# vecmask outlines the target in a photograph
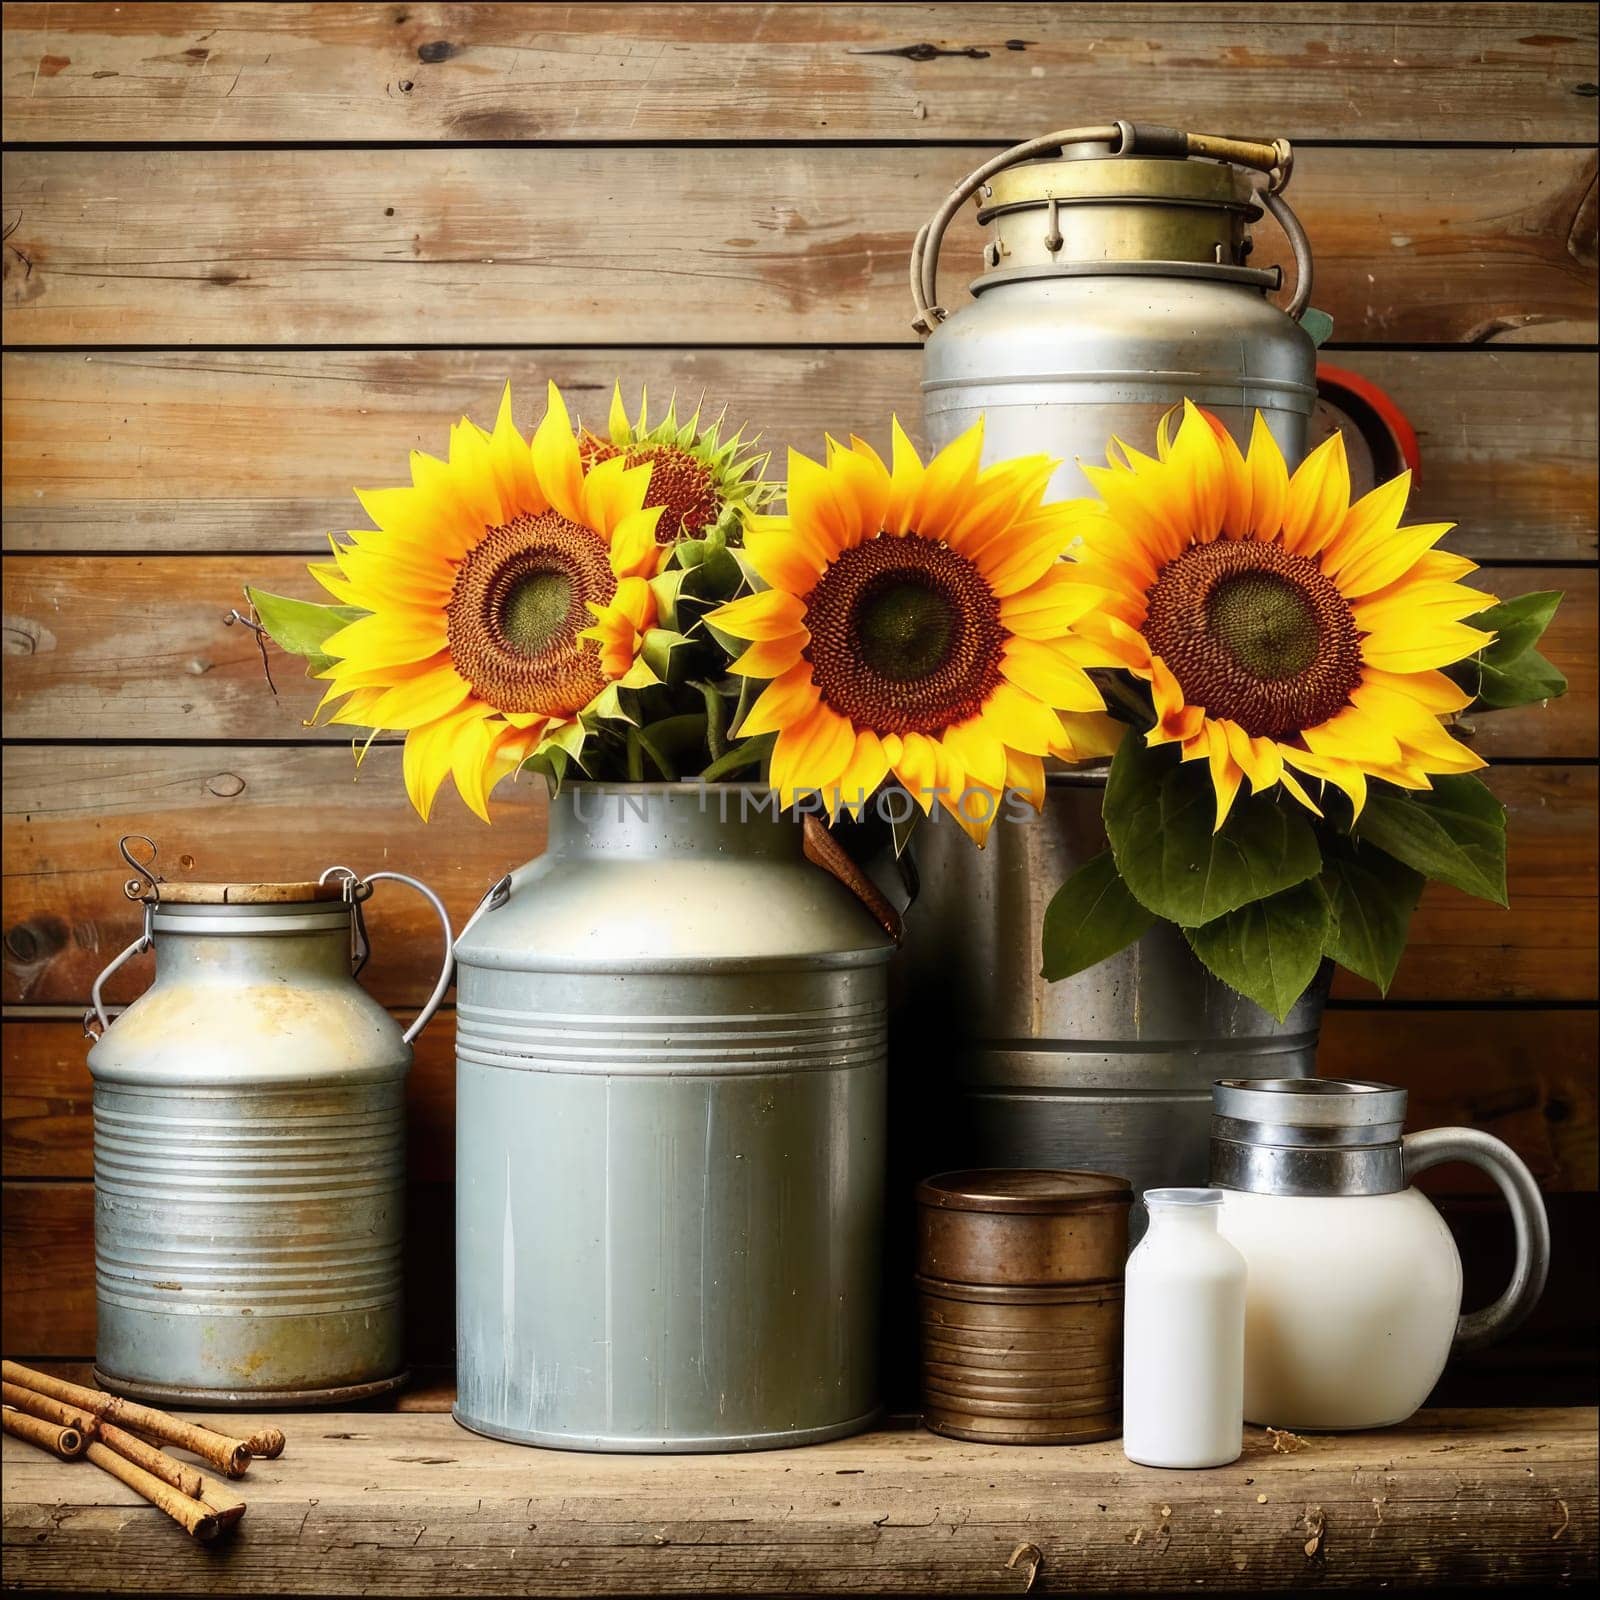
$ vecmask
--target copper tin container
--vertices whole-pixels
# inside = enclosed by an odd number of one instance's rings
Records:
[[[918,1283],[925,1424],[935,1432],[967,1440],[1001,1443],[1075,1443],[1114,1437],[1120,1432],[1123,1284],[1131,1190],[1127,1180],[1105,1174],[1028,1170],[977,1170],[938,1175],[919,1184]]]

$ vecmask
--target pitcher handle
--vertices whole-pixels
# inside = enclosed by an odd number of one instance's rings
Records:
[[[361,882],[369,886],[381,881],[395,881],[415,889],[430,903],[442,927],[444,938],[444,960],[433,991],[403,1036],[404,1043],[411,1044],[434,1016],[451,984],[454,974],[454,939],[447,911],[441,899],[421,881],[406,875],[390,871],[379,871],[369,875]]]
[[[1511,1211],[1515,1232],[1516,1255],[1509,1286],[1492,1305],[1459,1317],[1453,1348],[1460,1350],[1478,1349],[1507,1333],[1526,1317],[1543,1293],[1549,1269],[1550,1239],[1547,1214],[1538,1186],[1527,1166],[1504,1142],[1480,1130],[1457,1127],[1428,1130],[1403,1136],[1402,1149],[1406,1182],[1430,1167],[1458,1160],[1481,1169],[1493,1179]]]

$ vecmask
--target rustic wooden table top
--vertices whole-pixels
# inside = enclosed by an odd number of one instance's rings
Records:
[[[1133,1468],[1115,1443],[1056,1449],[988,1447],[935,1438],[908,1419],[860,1437],[798,1450],[701,1457],[604,1456],[536,1450],[480,1439],[435,1411],[274,1416],[290,1439],[281,1459],[255,1463],[241,1486],[250,1507],[231,1544],[203,1547],[94,1466],[62,1462],[7,1437],[4,1452],[4,1583],[7,1588],[67,1591],[425,1595],[998,1593],[1092,1591],[1575,1583],[1596,1577],[1596,1412],[1576,1410],[1432,1411],[1385,1433],[1299,1437],[1250,1428],[1240,1462],[1200,1473]]]

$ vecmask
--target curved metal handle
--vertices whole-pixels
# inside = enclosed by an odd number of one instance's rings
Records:
[[[1287,140],[1250,141],[1119,122],[1060,130],[1016,144],[979,167],[962,180],[915,236],[910,259],[910,282],[916,313],[912,327],[925,335],[948,314],[938,303],[937,280],[939,255],[946,229],[961,207],[982,184],[1008,166],[1072,143],[1106,143],[1112,156],[1204,157],[1267,172],[1268,184],[1261,192],[1263,203],[1290,240],[1296,264],[1296,285],[1285,312],[1296,319],[1309,303],[1313,272],[1309,240],[1297,218],[1281,197],[1293,169],[1293,150]]]
[[[154,907],[147,903],[145,907],[144,928],[140,936],[119,953],[99,974],[92,985],[90,1007],[83,1013],[84,1036],[97,1041],[110,1026],[112,1020],[105,1008],[102,997],[105,984],[125,963],[153,946],[152,916]]]
[[[910,268],[912,295],[918,313],[912,324],[915,331],[927,333],[948,314],[937,303],[937,275],[940,247],[949,224],[966,200],[988,179],[1010,165],[1068,143],[1109,142],[1113,155],[1122,153],[1123,129],[1129,125],[1120,123],[1061,130],[1014,145],[974,170],[952,190],[933,217],[920,229],[912,246]]]
[[[1527,1166],[1504,1142],[1482,1131],[1463,1128],[1440,1128],[1403,1136],[1402,1151],[1407,1182],[1430,1167],[1457,1160],[1478,1167],[1492,1178],[1510,1207],[1515,1231],[1516,1257],[1509,1286],[1491,1306],[1460,1316],[1453,1348],[1468,1350],[1484,1346],[1516,1327],[1534,1307],[1544,1288],[1549,1268],[1550,1240],[1547,1214],[1537,1185]]]
[[[407,875],[389,871],[380,871],[370,875],[361,882],[369,886],[380,881],[393,881],[407,885],[423,895],[435,911],[444,933],[444,959],[438,979],[430,996],[403,1036],[404,1043],[411,1044],[435,1014],[449,987],[454,973],[454,939],[447,911],[440,898],[423,883]]]
[[[1295,262],[1296,278],[1293,293],[1283,309],[1289,317],[1298,320],[1309,304],[1314,281],[1314,263],[1309,238],[1298,218],[1278,191],[1269,186],[1258,191],[1265,207],[1288,238]]]

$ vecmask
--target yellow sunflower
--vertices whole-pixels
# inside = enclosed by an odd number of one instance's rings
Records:
[[[1071,581],[1098,598],[1078,627],[1113,659],[1150,684],[1156,718],[1148,743],[1177,742],[1184,759],[1209,761],[1220,829],[1245,777],[1255,793],[1279,783],[1314,813],[1318,808],[1295,773],[1336,785],[1361,813],[1370,777],[1411,789],[1430,788],[1429,775],[1466,772],[1486,764],[1447,733],[1438,718],[1462,709],[1471,699],[1439,670],[1481,648],[1493,638],[1461,621],[1492,601],[1458,582],[1475,564],[1433,548],[1453,523],[1401,526],[1411,474],[1402,474],[1352,504],[1343,439],[1335,433],[1292,474],[1259,412],[1246,456],[1217,421],[1188,402],[1174,437],[1163,423],[1154,459],[1118,442],[1109,466],[1083,469],[1101,498],[1070,503],[1076,534]]]
[[[645,508],[651,468],[613,459],[585,468],[566,405],[552,382],[546,414],[530,444],[515,427],[508,384],[492,434],[463,418],[451,431],[448,462],[413,451],[411,487],[356,491],[377,528],[353,531],[313,573],[339,601],[368,613],[327,638],[320,649],[335,660],[317,675],[331,683],[320,709],[340,700],[333,722],[405,731],[404,776],[411,802],[425,819],[446,774],[470,808],[488,821],[487,796],[499,780],[554,743],[582,733],[581,717],[612,685],[653,676],[638,657],[643,635],[656,619],[649,583],[664,555],[654,540],[659,508]]]
[[[1062,505],[1040,503],[1056,462],[1035,456],[980,468],[981,423],[924,464],[895,422],[891,470],[868,444],[853,437],[846,448],[829,437],[826,465],[790,452],[786,515],[753,518],[745,536],[748,559],[769,587],[712,612],[710,625],[750,644],[731,669],[744,677],[771,680],[742,722],[742,734],[776,733],[769,780],[786,807],[803,794],[821,793],[833,810],[856,811],[891,772],[928,812],[936,798],[980,844],[1008,789],[1043,803],[1045,755],[1077,759],[1114,749],[1117,726],[1104,715],[1101,695],[1084,671],[1084,652],[1069,630],[1097,596],[1067,582],[1070,570],[1059,559],[1072,534]]]
[[[726,414],[703,425],[699,408],[680,424],[674,396],[657,424],[649,424],[647,392],[642,389],[637,421],[629,420],[618,383],[614,388],[606,438],[583,428],[578,441],[585,466],[621,456],[629,466],[651,465],[651,498],[663,508],[657,531],[657,541],[665,546],[718,534],[728,545],[740,543],[744,518],[771,501],[779,487],[762,480],[769,454],[754,450],[755,440],[745,440],[743,427],[724,439],[721,434]]]

